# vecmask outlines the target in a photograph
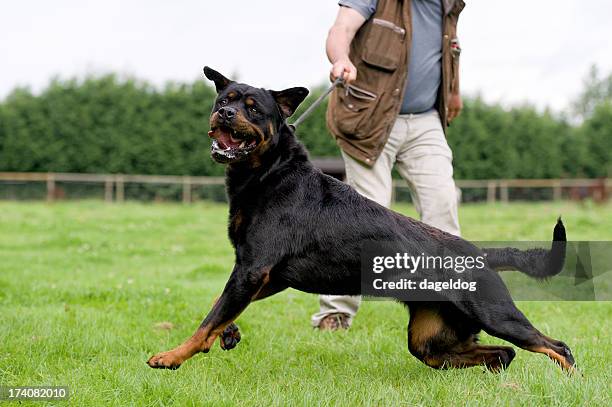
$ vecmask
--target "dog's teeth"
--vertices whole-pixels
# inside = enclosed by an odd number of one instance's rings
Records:
[[[244,148],[246,145],[246,141],[244,141],[240,144],[240,148]]]

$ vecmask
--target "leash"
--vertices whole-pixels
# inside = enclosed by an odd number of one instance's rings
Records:
[[[319,106],[334,89],[335,87],[340,86],[344,84],[344,80],[341,76],[333,82],[331,86],[311,104],[294,122],[288,125],[294,130],[299,125]]]

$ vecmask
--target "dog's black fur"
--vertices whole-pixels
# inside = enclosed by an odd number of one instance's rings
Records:
[[[207,67],[204,74],[215,83],[218,97],[210,119],[213,159],[227,165],[227,192],[230,203],[229,237],[235,249],[235,265],[224,291],[194,335],[179,347],[152,357],[147,364],[157,368],[176,368],[195,353],[208,351],[218,335],[223,349],[232,349],[240,339],[239,331],[233,322],[251,301],[261,299],[290,287],[310,293],[348,295],[359,295],[361,290],[360,253],[364,241],[400,241],[410,255],[431,254],[432,247],[444,247],[466,256],[489,255],[487,267],[475,277],[481,287],[488,287],[495,292],[494,300],[484,291],[457,291],[438,302],[402,301],[409,308],[408,347],[412,354],[429,366],[437,368],[483,365],[492,370],[499,370],[508,366],[516,354],[510,346],[483,346],[476,342],[480,329],[528,350],[545,354],[568,370],[573,370],[574,360],[569,348],[562,342],[547,337],[538,331],[515,306],[502,281],[494,269],[517,268],[536,277],[555,275],[562,269],[565,252],[565,231],[560,219],[555,227],[554,240],[561,241],[550,250],[479,249],[467,241],[385,208],[359,194],[346,184],[323,174],[312,165],[305,150],[285,121],[309,93],[305,88],[293,88],[279,92],[265,90],[234,82]],[[426,277],[432,282],[441,278],[433,271]]]

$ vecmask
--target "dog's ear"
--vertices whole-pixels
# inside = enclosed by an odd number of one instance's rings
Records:
[[[225,89],[229,84],[233,82],[229,79],[223,76],[223,75],[207,66],[205,66],[203,70],[206,77],[210,80],[214,82],[217,92],[218,93]]]
[[[282,114],[285,119],[289,117],[293,114],[300,104],[306,97],[309,93],[308,89],[301,87],[295,87],[287,89],[280,91],[270,91],[277,104],[279,107]]]

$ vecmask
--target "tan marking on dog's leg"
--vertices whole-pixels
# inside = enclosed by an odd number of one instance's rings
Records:
[[[215,339],[222,333],[225,328],[231,321],[213,328],[206,326],[199,328],[187,341],[175,348],[169,351],[159,353],[150,358],[147,363],[150,367],[176,369],[189,358],[200,352],[208,352],[214,343]]]
[[[438,313],[432,310],[426,309],[421,309],[411,316],[409,327],[410,331],[409,335],[411,344],[416,349],[423,348],[428,340],[440,333],[440,331],[445,327],[444,322]]]
[[[574,373],[576,370],[575,366],[569,363],[564,356],[563,356],[551,349],[543,346],[527,349],[533,352],[540,353],[547,355],[551,359],[557,363],[565,370],[570,373]]]

